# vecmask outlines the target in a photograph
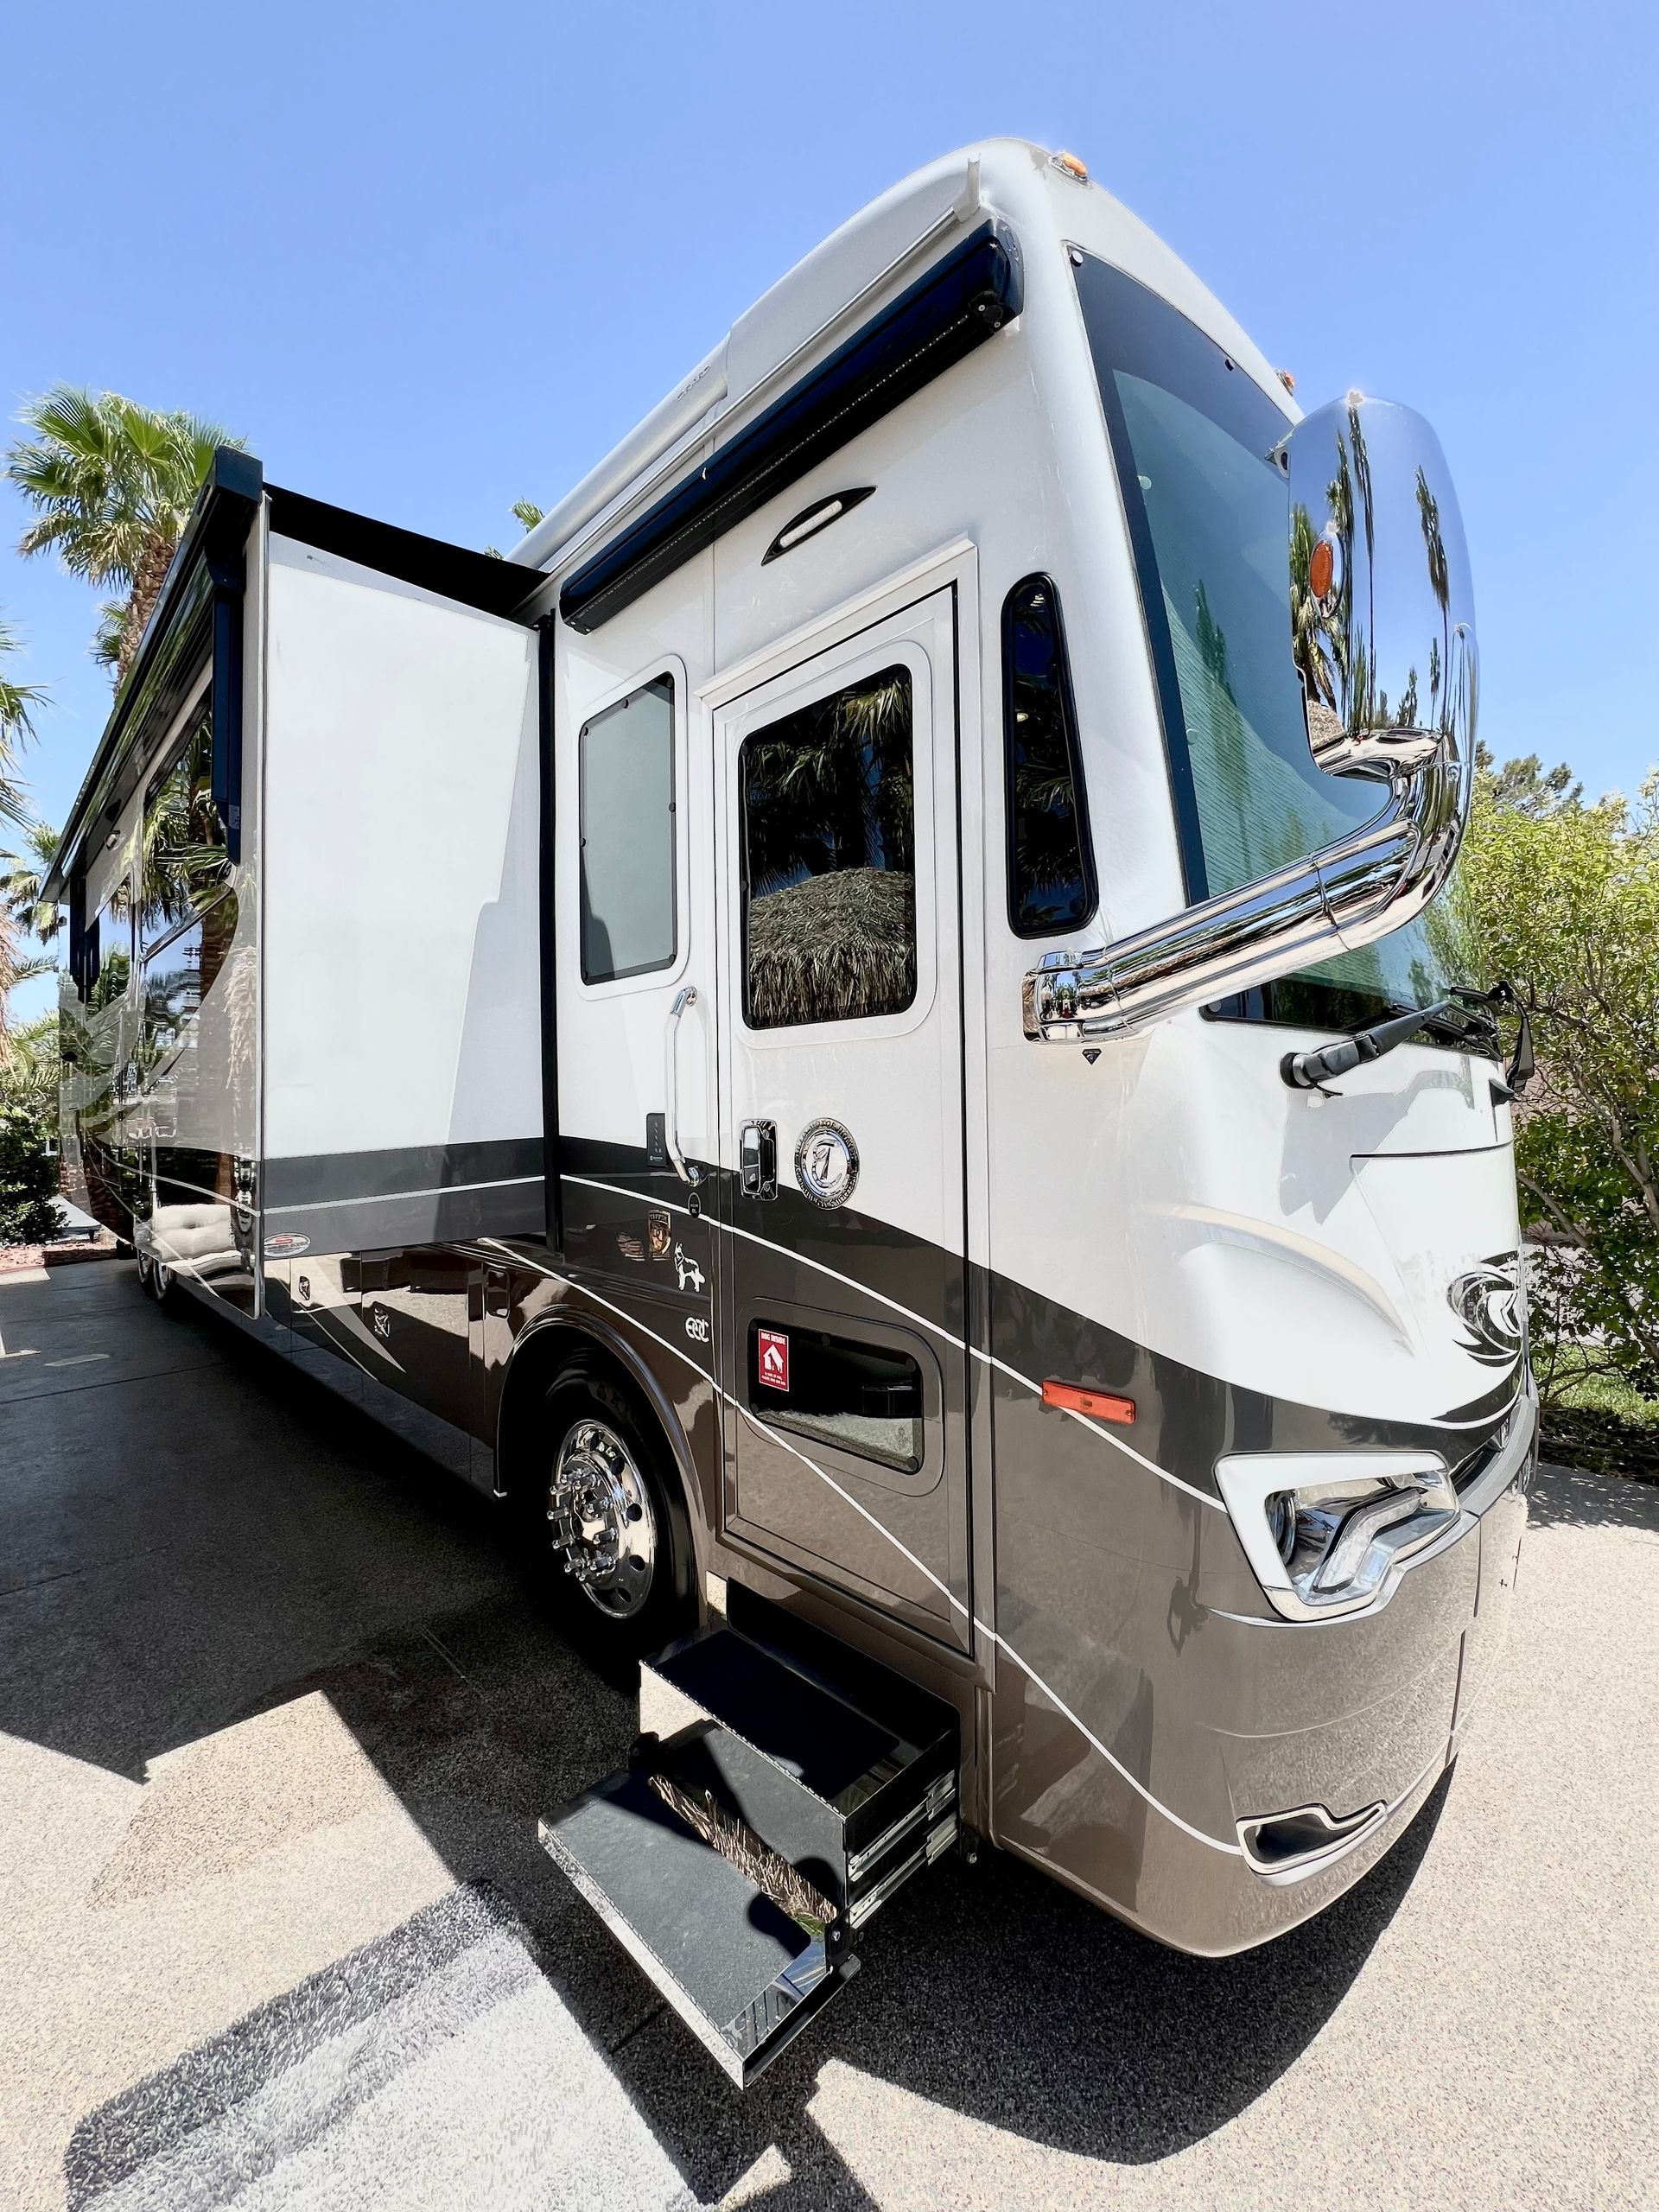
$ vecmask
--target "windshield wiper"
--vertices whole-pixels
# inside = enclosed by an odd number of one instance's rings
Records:
[[[1495,1007],[1505,1005],[1519,1015],[1519,1028],[1515,1053],[1503,1080],[1504,1096],[1518,1096],[1535,1070],[1528,1011],[1514,985],[1502,979],[1486,992],[1455,987],[1452,995],[1425,1008],[1408,1009],[1319,1049],[1285,1055],[1280,1065],[1282,1079],[1293,1089],[1316,1090],[1327,1096],[1330,1081],[1381,1057],[1425,1029],[1435,1029],[1455,1043],[1495,1045],[1498,1037]]]

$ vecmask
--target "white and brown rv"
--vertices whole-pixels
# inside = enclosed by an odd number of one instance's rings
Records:
[[[747,2080],[846,1981],[863,1923],[946,1848],[982,1841],[1020,1856],[1172,1946],[1213,1955],[1261,1942],[1324,1907],[1389,1848],[1455,1754],[1503,1635],[1536,1427],[1519,1308],[1510,1104],[1483,978],[1459,973],[1445,891],[1469,806],[1476,683],[1471,601],[1456,499],[1434,436],[1410,410],[1355,393],[1304,416],[1264,356],[1171,251],[1063,155],[996,141],[920,171],[861,213],[785,276],[507,560],[441,543],[272,486],[248,455],[220,454],[63,837],[65,1154],[156,1296],[205,1298],[516,1510],[576,1626],[645,1656],[635,1760],[544,1821],[545,1844],[734,2078]]]

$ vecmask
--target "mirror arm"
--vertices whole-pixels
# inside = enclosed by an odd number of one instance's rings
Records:
[[[1143,931],[1094,950],[1050,953],[1024,979],[1023,1033],[1031,1040],[1090,1042],[1128,1033],[1185,1007],[1238,993],[1388,935],[1423,911],[1444,886],[1456,857],[1468,816],[1472,762],[1452,739],[1443,739],[1425,759],[1393,769],[1388,803],[1370,823],[1315,855],[1243,888],[1210,899]]]

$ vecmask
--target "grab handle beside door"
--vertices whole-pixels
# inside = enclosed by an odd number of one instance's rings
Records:
[[[681,988],[673,1001],[665,1025],[664,1050],[665,1111],[664,1140],[669,1159],[682,1180],[694,1187],[702,1180],[702,1169],[685,1160],[678,1140],[677,1045],[679,1023],[685,1009],[697,1001],[696,988],[689,985]]]

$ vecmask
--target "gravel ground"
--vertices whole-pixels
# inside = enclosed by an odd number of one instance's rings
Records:
[[[573,1657],[522,1584],[486,1504],[204,1314],[159,1315],[122,1262],[0,1285],[0,2203],[118,2212],[299,2208],[1173,2204],[1605,2208],[1659,2202],[1659,1922],[1652,1838],[1659,1823],[1659,1490],[1548,1469],[1535,1488],[1508,1656],[1459,1769],[1373,1876],[1308,1928],[1241,1960],[1204,1963],[1160,1951],[1010,1860],[947,1861],[869,1929],[856,1982],[747,2098],[737,2097],[536,1848],[533,1818],[620,1758],[632,1729],[632,1696]]]

